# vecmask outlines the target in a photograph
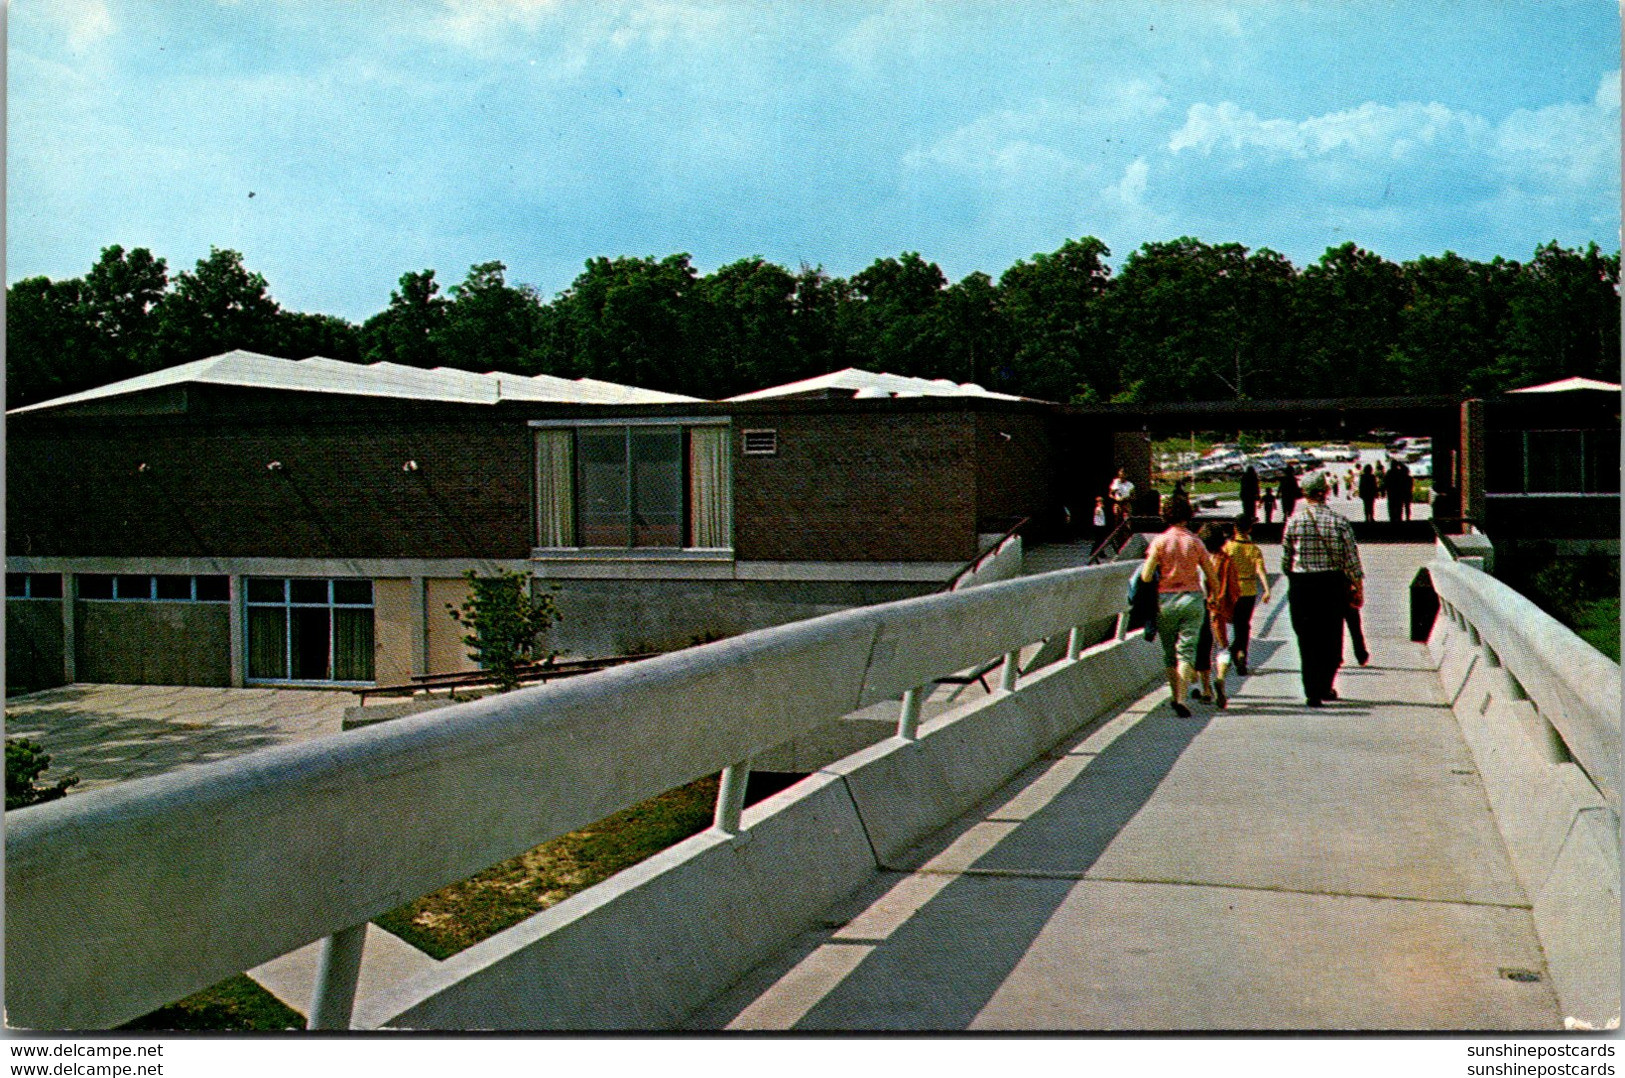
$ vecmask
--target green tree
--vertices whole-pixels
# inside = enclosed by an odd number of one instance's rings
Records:
[[[93,332],[83,316],[83,281],[77,278],[56,281],[40,276],[20,280],[7,289],[6,326],[6,392],[8,408],[21,406],[71,393],[98,384],[100,352]]]
[[[660,258],[592,258],[567,291],[555,300],[551,362],[571,373],[662,391],[708,395],[704,380],[690,360],[691,293],[697,281],[687,253]]]
[[[415,367],[430,368],[440,365],[439,337],[446,324],[448,300],[440,295],[433,268],[419,272],[406,272],[399,278],[399,288],[391,292],[389,303],[385,310],[366,320],[361,329],[361,352],[368,362],[392,362]]]
[[[517,372],[528,369],[535,362],[532,356],[542,342],[541,302],[531,285],[508,286],[505,277],[506,267],[500,260],[472,265],[464,281],[450,288],[451,302],[444,307],[444,323],[429,335],[441,363],[461,369],[482,372],[497,370]],[[425,306],[424,313],[434,308]]]
[[[1121,390],[1119,373],[1102,324],[1101,300],[1111,287],[1110,269],[1103,260],[1111,253],[1105,244],[1092,236],[1077,240],[1069,239],[1053,253],[1037,254],[1008,268],[999,281],[999,292],[1015,343],[1008,388],[1045,399],[1066,401],[1078,395],[1086,399],[1107,399]]]
[[[1169,243],[1147,243],[1126,260],[1108,296],[1105,319],[1115,340],[1120,377],[1138,400],[1199,400],[1260,398],[1293,391],[1288,375],[1293,334],[1291,302],[1297,272],[1288,259],[1266,248],[1253,253],[1240,244],[1210,245],[1188,236]]]
[[[469,598],[459,606],[447,603],[448,614],[466,631],[462,642],[469,647],[469,656],[497,682],[499,692],[507,692],[519,687],[518,667],[535,657],[539,636],[558,620],[558,611],[551,595],[532,596],[529,574],[501,569],[495,576],[482,577],[472,569],[463,575],[469,586]]]
[[[1513,388],[1502,383],[1500,356],[1509,309],[1522,271],[1517,263],[1497,258],[1488,263],[1473,262],[1448,250],[1442,257],[1424,256],[1403,265],[1406,294],[1393,361],[1405,393],[1459,395]]]
[[[799,329],[795,304],[798,281],[788,270],[756,256],[731,263],[698,280],[694,288],[691,311],[695,358],[706,386],[703,396],[720,398],[799,378]]]
[[[213,247],[208,258],[197,261],[195,270],[180,272],[155,311],[158,324],[158,348],[163,366],[209,357],[235,349],[267,352],[276,346],[279,306],[269,294],[265,277],[244,267],[240,252]]]
[[[1563,248],[1554,241],[1537,249],[1532,260],[1522,266],[1508,306],[1506,328],[1496,379],[1501,388],[1511,389],[1572,376],[1584,376],[1612,381],[1618,379],[1620,351],[1619,282],[1619,254],[1603,255],[1594,242],[1583,251]]]
[[[1407,390],[1391,364],[1392,354],[1398,342],[1406,291],[1402,268],[1350,242],[1325,251],[1321,258],[1303,271],[1296,290],[1297,324],[1300,332],[1299,356],[1304,383],[1328,388],[1305,396],[1375,396],[1404,394]]]
[[[948,282],[940,267],[923,259],[917,252],[905,252],[898,258],[881,258],[850,279],[857,301],[843,303],[841,323],[854,352],[861,356],[864,365],[893,374],[933,377],[945,371],[946,345],[938,312]]]

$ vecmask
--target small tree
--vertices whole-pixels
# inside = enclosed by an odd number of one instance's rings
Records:
[[[492,676],[502,693],[519,687],[517,666],[536,657],[537,638],[560,618],[552,595],[532,596],[529,590],[529,577],[526,573],[501,570],[493,577],[482,577],[472,569],[463,575],[469,586],[469,597],[462,605],[446,604],[449,615],[467,631],[462,640],[469,648],[470,657]]]
[[[61,798],[81,780],[75,775],[69,775],[49,785],[36,785],[35,780],[50,767],[51,756],[43,752],[40,746],[24,738],[7,738],[6,743],[5,808],[11,810]]]

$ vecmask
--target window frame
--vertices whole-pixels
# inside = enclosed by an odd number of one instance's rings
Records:
[[[230,580],[225,574],[111,573],[77,573],[73,576],[82,586],[76,590],[76,600],[93,603],[126,602],[228,604],[230,599],[228,582],[227,595],[219,598],[198,598],[199,580],[205,578]],[[188,594],[184,597],[163,597],[158,595],[158,577],[186,578],[188,582]],[[110,596],[88,596],[83,594],[82,582],[87,577],[108,579],[111,592]],[[135,595],[121,594],[120,579],[144,578],[147,585],[145,594]]]
[[[695,428],[733,428],[731,416],[644,416],[632,417],[568,420],[533,420],[528,423],[537,436],[532,440],[534,537],[538,540],[534,556],[543,557],[559,555],[610,558],[666,557],[695,554],[708,557],[730,556],[732,551],[733,468],[729,466],[723,488],[727,504],[727,547],[692,547],[696,511],[692,435]],[[638,545],[635,513],[637,494],[632,443],[634,429],[669,428],[680,434],[678,490],[681,510],[677,544]],[[618,428],[624,431],[623,456],[626,478],[625,544],[584,544],[580,440],[581,431]],[[541,546],[547,509],[543,503],[541,433],[553,431],[570,432],[568,482],[570,546]]]
[[[243,577],[242,591],[243,666],[244,683],[248,685],[275,685],[362,686],[376,684],[376,582],[370,577],[252,577]],[[292,619],[294,610],[323,609],[328,611],[326,668],[331,676],[337,665],[337,623],[333,613],[339,610],[367,610],[374,613],[374,653],[368,658],[373,676],[365,679],[313,678],[291,676],[294,669]],[[283,677],[261,677],[250,674],[253,653],[252,610],[283,610]],[[370,598],[367,603],[342,602],[337,599],[338,583],[363,582],[369,585]],[[326,601],[293,600],[294,583],[318,582],[325,584]],[[281,602],[249,598],[252,583],[281,583]]]

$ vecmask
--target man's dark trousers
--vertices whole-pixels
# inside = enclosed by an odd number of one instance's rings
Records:
[[[1318,701],[1330,698],[1334,679],[1342,659],[1344,617],[1347,595],[1346,575],[1340,571],[1289,573],[1289,609],[1291,621],[1298,644],[1303,689],[1307,700]]]

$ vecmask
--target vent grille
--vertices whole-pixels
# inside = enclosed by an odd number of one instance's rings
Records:
[[[772,429],[743,430],[743,451],[745,455],[754,455],[767,456],[776,455],[778,447],[777,431]]]

